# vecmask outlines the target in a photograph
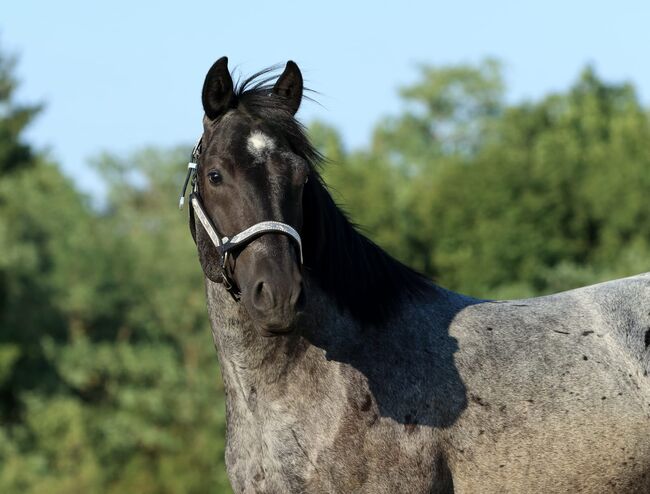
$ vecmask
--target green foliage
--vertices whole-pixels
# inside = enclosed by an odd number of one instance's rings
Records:
[[[416,110],[380,123],[369,150],[349,154],[338,150],[339,164],[335,172],[326,171],[327,179],[338,189],[349,211],[379,242],[399,258],[433,276],[446,287],[481,296],[532,296],[644,271],[650,256],[650,214],[646,205],[650,192],[650,119],[630,84],[606,84],[588,67],[567,93],[550,95],[538,102],[506,106],[498,65],[489,60],[478,67],[424,68],[423,81],[401,91],[407,101],[417,104]],[[316,139],[320,144],[323,125],[314,126]]]
[[[7,62],[0,63],[1,114],[0,119],[0,441],[0,493],[170,492],[177,493],[229,492],[223,465],[225,416],[222,387],[205,311],[202,278],[186,223],[173,206],[188,150],[143,151],[126,160],[106,155],[97,160],[111,192],[104,212],[94,211],[59,170],[21,141],[20,134],[36,109],[18,107],[11,101],[14,87]]]
[[[109,190],[106,205],[98,212],[56,167],[22,140],[22,133],[39,109],[15,103],[11,59],[0,58],[0,493],[83,493],[92,492],[185,493],[230,492],[223,467],[225,416],[223,391],[205,310],[202,277],[185,219],[174,206],[189,149],[143,150],[125,158],[104,153],[94,161]],[[314,142],[329,159],[323,173],[337,200],[373,239],[396,256],[453,289],[480,296],[515,298],[551,292],[645,271],[650,257],[650,146],[650,116],[629,84],[607,84],[588,67],[568,91],[523,104],[506,105],[500,65],[490,59],[476,66],[422,67],[420,81],[402,90],[405,112],[377,123],[370,147],[348,153],[337,130],[317,122],[309,128]]]

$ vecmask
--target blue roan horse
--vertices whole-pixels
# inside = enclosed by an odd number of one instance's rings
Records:
[[[299,68],[290,61],[275,84],[264,71],[234,88],[225,56],[210,68],[203,88],[204,132],[189,174],[192,185],[190,225],[206,280],[209,313],[227,395],[227,470],[236,493],[617,493],[650,493],[650,275],[642,275],[539,298],[514,301],[478,300],[442,289],[398,262],[354,229],[332,200],[318,173],[318,156],[294,116],[302,100],[303,85]]]

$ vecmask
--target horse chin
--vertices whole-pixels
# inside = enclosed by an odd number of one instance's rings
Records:
[[[260,334],[265,338],[276,338],[279,336],[286,336],[290,334],[294,331],[293,327],[289,326],[288,328],[272,328],[261,326],[255,325]]]
[[[289,295],[280,297],[273,292],[268,297],[271,303],[265,304],[261,303],[257,303],[250,290],[244,290],[242,294],[242,302],[253,325],[262,337],[274,337],[286,335],[293,333],[299,325],[303,318],[306,297],[301,284],[298,284],[298,288],[291,291]]]
[[[295,312],[292,316],[285,319],[273,321],[267,319],[261,320],[252,319],[253,325],[260,335],[267,338],[271,338],[290,335],[296,332],[300,326],[304,316],[304,310],[300,310]]]

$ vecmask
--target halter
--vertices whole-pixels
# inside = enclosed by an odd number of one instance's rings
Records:
[[[220,236],[204,208],[200,198],[197,182],[197,173],[198,163],[201,151],[202,136],[197,142],[192,151],[190,160],[187,166],[188,170],[183,185],[179,202],[179,209],[183,209],[187,187],[191,182],[191,191],[189,198],[191,207],[195,215],[199,220],[218,252],[221,275],[221,281],[234,300],[239,301],[241,294],[233,277],[228,260],[232,251],[244,247],[259,237],[268,233],[279,233],[287,236],[294,241],[298,248],[301,267],[303,263],[303,256],[301,239],[299,233],[290,225],[276,221],[262,221],[247,228],[230,238],[226,236]]]

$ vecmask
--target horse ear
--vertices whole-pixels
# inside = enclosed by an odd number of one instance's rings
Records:
[[[303,90],[303,79],[300,71],[297,65],[292,61],[288,61],[284,70],[273,88],[273,93],[283,98],[286,102],[291,113],[295,114],[300,106]]]
[[[224,56],[215,62],[207,73],[202,92],[202,102],[205,114],[211,121],[220,116],[234,106],[235,100],[235,95],[233,89],[233,82],[228,67],[228,58]]]

